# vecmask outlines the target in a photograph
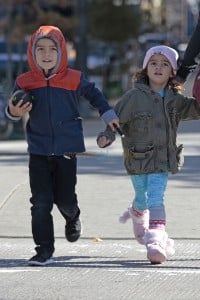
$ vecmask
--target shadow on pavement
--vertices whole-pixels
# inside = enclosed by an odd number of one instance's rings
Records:
[[[188,263],[192,262],[194,263],[200,261],[200,259],[171,259],[164,264],[156,265],[150,264],[150,262],[146,260],[120,260],[113,257],[95,256],[61,256],[57,257],[54,257],[55,261],[54,263],[44,267],[47,268],[87,268],[103,269],[101,268],[107,269],[111,269],[115,268],[118,269],[122,268],[131,269],[135,269],[137,268],[144,269],[169,270],[171,271],[176,270],[200,270],[200,267],[190,266],[192,265],[186,266],[180,266],[180,263],[184,263],[184,262]],[[37,268],[37,266],[27,266],[27,260],[23,259],[0,259],[0,268],[14,268],[22,266]],[[72,261],[70,260],[80,260],[78,261]],[[88,261],[87,259],[92,260],[94,261]],[[174,263],[178,263],[175,266]],[[169,265],[172,263],[174,265]]]

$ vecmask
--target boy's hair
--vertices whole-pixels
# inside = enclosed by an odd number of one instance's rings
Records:
[[[147,75],[147,68],[143,69],[142,69],[138,71],[137,71],[133,77],[133,82],[137,82],[141,81],[148,85],[149,83],[149,79]],[[180,83],[175,81],[175,76],[171,77],[170,76],[167,86],[177,90],[180,91],[183,89],[183,85]]]
[[[51,36],[43,36],[45,37],[41,37],[36,40],[35,44],[37,45],[38,42],[42,39],[48,39],[52,41],[54,43],[57,48],[58,46],[57,41]]]

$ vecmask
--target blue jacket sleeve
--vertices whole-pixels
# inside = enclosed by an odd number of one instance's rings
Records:
[[[18,121],[22,118],[20,117],[16,117],[11,115],[9,111],[9,107],[8,104],[5,108],[5,113],[6,117],[12,121],[16,122],[14,121]],[[15,84],[13,88],[11,95],[10,93],[10,98],[14,92],[20,88],[17,86],[16,81]]]
[[[103,120],[107,123],[114,119],[118,118],[117,117],[114,111],[109,105],[102,92],[96,87],[94,82],[91,82],[86,79],[82,73],[81,77],[80,84],[77,92],[79,96],[83,96],[85,98],[89,101],[90,105],[97,109],[98,109],[100,115]]]

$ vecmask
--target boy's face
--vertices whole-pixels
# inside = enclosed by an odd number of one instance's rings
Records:
[[[166,86],[169,80],[169,78],[173,76],[173,72],[172,67],[169,61],[164,55],[160,54],[154,54],[150,59],[147,66],[147,74],[149,78],[149,80],[150,86],[152,82],[152,84],[162,88]]]
[[[58,52],[57,48],[55,44],[51,39],[47,38],[40,38],[36,44],[35,51],[35,56],[37,64],[43,69],[45,73],[48,73],[48,70],[51,69],[56,66],[58,56]]]

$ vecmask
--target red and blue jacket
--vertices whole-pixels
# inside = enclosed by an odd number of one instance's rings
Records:
[[[67,59],[67,54],[66,41],[62,33],[57,27],[51,26],[41,26],[32,36],[29,42],[27,50],[27,57],[30,71],[22,74],[17,77],[14,89],[14,93],[18,89],[22,89],[31,93],[33,105],[32,109],[29,113],[29,119],[26,128],[26,133],[28,145],[28,152],[34,154],[50,156],[51,155],[62,155],[65,153],[77,153],[85,151],[84,140],[81,117],[79,111],[78,99],[82,96],[87,99],[94,108],[98,109],[100,115],[106,124],[117,117],[98,88],[96,88],[94,83],[88,81],[80,71],[68,68]],[[58,60],[57,65],[53,68],[48,76],[45,76],[43,71],[37,64],[34,57],[36,43],[39,39],[45,37],[51,38],[56,44],[58,48]]]

